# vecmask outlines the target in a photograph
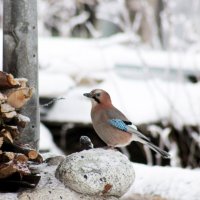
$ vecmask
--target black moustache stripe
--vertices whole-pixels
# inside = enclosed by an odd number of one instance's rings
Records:
[[[100,103],[99,99],[94,96],[93,99],[98,103]]]

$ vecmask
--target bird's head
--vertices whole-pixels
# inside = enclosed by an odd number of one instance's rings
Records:
[[[111,104],[111,99],[109,94],[105,91],[101,89],[95,89],[93,90],[89,93],[84,93],[83,95],[91,99],[92,104],[93,106],[98,105],[107,105]]]

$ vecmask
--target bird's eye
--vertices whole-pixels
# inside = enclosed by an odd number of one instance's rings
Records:
[[[97,92],[96,97],[100,97],[100,93],[98,93]]]

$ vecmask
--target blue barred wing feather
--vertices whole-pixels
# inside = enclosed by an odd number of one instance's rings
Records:
[[[117,119],[111,119],[107,121],[109,122],[108,123],[112,126],[123,131],[127,132],[127,126],[123,120]]]

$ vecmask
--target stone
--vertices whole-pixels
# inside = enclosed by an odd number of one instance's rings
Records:
[[[57,165],[61,163],[64,159],[66,157],[62,156],[52,156],[54,157],[50,157],[45,160],[45,161],[49,166],[53,165]]]
[[[92,149],[72,154],[66,157],[66,159],[62,162],[60,164],[56,170],[56,176],[65,186],[70,188],[82,194],[101,196],[113,196],[120,197],[127,192],[127,191],[133,183],[135,178],[135,175],[132,163],[128,159],[125,155],[115,150],[97,148],[99,149]]]
[[[54,161],[58,155],[57,155],[49,153],[47,154],[43,154],[43,157],[46,161],[47,158],[51,164],[53,160],[53,165],[49,165],[49,163],[45,163],[35,166],[34,166],[40,174],[41,175],[41,179],[37,187],[33,189],[22,191],[18,193],[7,193],[4,197],[4,193],[0,193],[0,200],[2,199],[15,200],[41,200],[45,199],[52,200],[105,200],[105,198],[101,196],[98,197],[81,194],[64,186],[64,184],[59,181],[55,176],[55,172],[57,167],[58,167]],[[116,200],[119,198],[113,197],[108,197],[110,198],[106,198],[106,200]],[[59,156],[62,157],[62,155]]]

